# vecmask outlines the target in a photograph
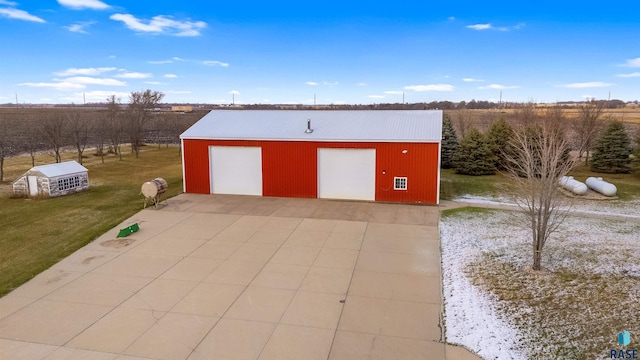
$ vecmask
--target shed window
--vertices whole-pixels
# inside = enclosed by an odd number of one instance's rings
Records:
[[[58,179],[58,189],[61,190],[67,190],[76,188],[80,187],[80,180],[79,176],[73,176],[69,177]]]
[[[407,177],[394,177],[394,190],[407,190]]]

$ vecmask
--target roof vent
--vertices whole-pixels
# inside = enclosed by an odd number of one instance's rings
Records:
[[[307,130],[306,128],[305,133],[311,133],[315,130],[311,129],[311,121],[312,120],[308,119],[307,124]]]

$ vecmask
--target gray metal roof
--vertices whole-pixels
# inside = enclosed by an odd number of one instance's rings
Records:
[[[66,162],[44,165],[36,166],[31,169],[36,170],[40,172],[47,177],[55,177],[80,173],[89,171],[86,168],[75,161],[70,161]]]
[[[180,135],[180,139],[267,140],[315,141],[388,142],[440,142],[442,135],[442,110],[345,110],[338,111],[330,110],[213,110]],[[308,118],[311,120],[312,133],[305,133]]]

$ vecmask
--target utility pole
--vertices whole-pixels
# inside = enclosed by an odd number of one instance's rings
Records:
[[[235,105],[235,93],[232,92],[232,105]]]
[[[17,91],[15,95],[16,99],[16,108],[19,108],[18,98]]]

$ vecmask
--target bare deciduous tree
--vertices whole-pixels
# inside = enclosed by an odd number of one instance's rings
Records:
[[[12,135],[10,131],[11,127],[10,120],[5,118],[0,118],[0,182],[2,182],[4,178],[4,164],[5,158],[9,156],[12,152],[13,148]]]
[[[132,150],[138,158],[140,149],[143,144],[145,125],[149,117],[149,112],[153,109],[157,107],[164,96],[162,92],[147,90],[143,92],[132,92],[130,96],[130,101],[127,112],[128,116],[127,132],[130,138]]]
[[[528,102],[523,104],[516,106],[514,113],[516,119],[520,124],[522,126],[527,127],[532,123],[536,122],[539,118],[536,107],[536,104],[532,102]]]
[[[43,139],[50,145],[53,150],[56,163],[61,162],[61,157],[60,150],[65,145],[66,119],[60,112],[56,112],[50,114],[44,118],[40,129]]]
[[[118,155],[120,160],[122,160],[121,145],[124,135],[124,126],[121,114],[120,101],[115,95],[112,95],[107,98],[107,111],[105,117],[105,124],[107,129],[109,140],[115,154]]]
[[[69,139],[76,149],[78,157],[78,163],[82,164],[83,156],[84,151],[89,141],[89,137],[92,125],[89,119],[83,118],[79,110],[73,109],[67,111],[66,116]]]
[[[457,132],[457,135],[461,138],[465,137],[468,131],[472,128],[474,128],[474,123],[473,125],[471,113],[467,110],[461,110],[455,111],[454,126]]]
[[[569,145],[567,141],[561,112],[557,109],[550,109],[545,115],[524,121],[514,130],[511,142],[511,152],[505,154],[507,173],[512,180],[514,200],[523,212],[532,236],[533,270],[540,270],[542,251],[551,234],[557,230],[571,210],[559,192],[558,183],[561,177],[566,175],[574,165],[574,161],[569,156]]]
[[[592,149],[599,134],[602,130],[605,122],[600,120],[603,113],[605,105],[605,101],[598,101],[592,100],[589,102],[578,107],[578,115],[573,124],[573,131],[578,147],[578,154],[581,159],[584,152],[586,154],[585,161],[585,166],[589,161],[589,156]]]
[[[32,167],[35,166],[35,157],[37,152],[41,150],[45,147],[41,132],[34,132],[31,126],[25,123],[21,123],[18,127],[19,138],[21,142],[22,146],[29,154],[31,159]]]

